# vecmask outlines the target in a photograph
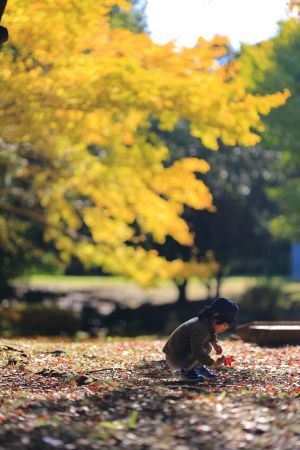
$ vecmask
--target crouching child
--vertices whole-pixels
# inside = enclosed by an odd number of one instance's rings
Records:
[[[238,304],[233,301],[225,298],[217,298],[211,306],[206,307],[195,317],[180,325],[171,335],[164,346],[163,351],[166,355],[166,361],[171,370],[180,370],[182,380],[193,382],[216,377],[216,375],[208,370],[205,366],[217,367],[224,363],[224,356],[216,359],[211,358],[210,354],[213,347],[218,355],[222,354],[222,349],[217,340],[217,335],[222,333],[231,327],[237,325]]]

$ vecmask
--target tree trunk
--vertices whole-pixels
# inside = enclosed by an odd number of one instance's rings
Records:
[[[181,304],[185,304],[188,300],[187,299],[187,295],[186,291],[188,282],[188,280],[184,279],[183,281],[175,280],[175,283],[178,289],[178,294],[177,303]]]
[[[220,269],[217,274],[216,277],[216,283],[217,281],[216,290],[216,297],[217,299],[220,295],[221,283],[222,283],[223,275],[223,269]]]
[[[8,31],[5,27],[1,26],[0,27],[0,45],[8,40]],[[2,16],[3,14],[6,6],[7,0],[0,0],[0,22],[2,18]]]
[[[207,289],[207,300],[211,300],[213,298],[212,295],[212,286],[210,281],[206,281],[208,282],[205,282],[205,285]]]

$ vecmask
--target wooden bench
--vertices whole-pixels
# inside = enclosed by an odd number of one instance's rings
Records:
[[[256,321],[254,322],[244,324],[237,327],[236,333],[244,342],[252,342],[261,345],[280,345],[289,344],[293,345],[300,344],[300,321],[289,321],[267,322],[260,322]]]

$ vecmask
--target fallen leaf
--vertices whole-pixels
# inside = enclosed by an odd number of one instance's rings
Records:
[[[228,356],[230,357],[224,357],[224,362],[226,366],[232,366],[232,363],[234,360],[233,356]]]

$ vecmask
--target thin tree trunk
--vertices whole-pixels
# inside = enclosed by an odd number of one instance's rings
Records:
[[[206,281],[208,282],[205,282],[205,285],[207,289],[207,300],[211,300],[212,298],[212,286],[210,281]]]
[[[0,45],[8,40],[8,31],[5,27],[1,26],[0,27]],[[2,16],[3,14],[6,6],[7,0],[0,0],[0,22],[2,18]]]
[[[216,277],[217,284],[216,287],[216,297],[217,299],[220,295],[221,283],[222,283],[223,275],[223,271],[224,270],[220,269],[217,274]]]
[[[7,0],[1,0],[0,3],[0,21],[2,18],[2,16],[4,12],[6,6]]]
[[[187,288],[188,280],[184,279],[184,280],[180,282],[177,280],[175,280],[175,283],[178,289],[178,294],[177,303],[181,304],[185,304],[188,300],[187,298],[187,294],[186,290]]]

